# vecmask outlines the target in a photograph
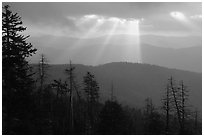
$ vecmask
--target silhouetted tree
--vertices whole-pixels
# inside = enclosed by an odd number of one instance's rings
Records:
[[[88,105],[88,114],[87,129],[88,127],[87,132],[87,134],[93,134],[93,132],[94,124],[96,123],[96,119],[97,111],[96,112],[97,107],[96,107],[98,102],[99,96],[99,88],[98,84],[95,79],[94,75],[93,75],[89,72],[88,71],[85,77],[84,75],[84,90],[86,94],[86,97]]]
[[[172,77],[171,76],[169,80],[171,92],[173,96],[173,100],[175,105],[177,116],[180,127],[180,135],[182,131],[183,130],[182,127],[181,113],[180,112],[179,103],[180,103],[178,99],[178,92],[176,84],[174,82]]]
[[[186,108],[188,96],[187,92],[189,91],[186,90],[186,86],[184,86],[183,81],[181,81],[179,86],[175,83],[172,77],[169,80],[169,82],[171,93],[173,97],[173,100],[176,111],[177,116],[179,124],[180,129],[179,130],[179,134],[186,134],[185,131],[185,122],[187,115],[187,110]]]
[[[28,57],[32,56],[36,51],[30,43],[27,43],[27,38],[30,36],[25,36],[20,33],[26,29],[22,24],[21,17],[17,13],[13,13],[9,10],[9,6],[7,5],[3,7],[2,18],[2,71],[3,93],[3,111],[4,116],[3,119],[6,118],[5,122],[3,124],[3,134],[25,134],[29,132],[29,128],[28,124],[30,124],[28,121],[30,116],[31,106],[30,100],[31,102],[31,94],[33,81],[31,77],[30,68],[26,59]]]
[[[187,88],[184,84],[183,81],[181,81],[179,87],[178,86],[178,90],[180,93],[180,109],[181,117],[182,127],[182,131],[180,132],[185,133],[185,122],[187,118],[187,110],[186,106],[187,107],[188,94],[187,91],[188,93]]]
[[[89,72],[87,72],[87,74],[84,78],[84,83],[85,87],[84,90],[87,96],[87,101],[91,103],[98,102],[99,97],[99,93],[97,92],[99,92],[99,88],[98,84],[95,79],[94,75],[93,75]]]
[[[43,92],[45,80],[47,76],[47,72],[48,66],[47,60],[44,55],[45,54],[41,54],[40,57],[41,57],[39,62],[38,65],[38,71],[40,84],[39,95],[39,106],[41,103],[41,101],[43,93],[41,92]]]
[[[57,93],[57,95],[56,93],[57,99],[58,101],[60,95],[61,99],[63,95],[64,96],[67,94],[69,86],[68,88],[68,85],[66,81],[62,82],[62,80],[60,79],[58,80],[54,80],[52,84],[51,85],[52,87],[56,89]]]
[[[70,60],[69,68],[64,71],[68,74],[69,86],[69,96],[70,100],[69,98],[70,103],[69,110],[69,118],[70,124],[69,128],[70,126],[69,132],[70,130],[70,134],[74,134],[75,131],[74,126],[75,128],[74,124],[75,120],[74,110],[73,106],[74,108],[74,91],[80,101],[80,95],[78,89],[78,85],[76,83],[74,73],[75,67],[73,67],[71,62]]]
[[[172,99],[172,95],[170,91],[170,87],[168,83],[166,87],[166,92],[164,98],[162,100],[162,104],[163,102],[162,107],[162,108],[165,112],[166,119],[165,122],[166,123],[165,134],[167,134],[168,135],[170,131],[169,130],[170,116],[170,112],[172,109],[172,104],[171,106]]]

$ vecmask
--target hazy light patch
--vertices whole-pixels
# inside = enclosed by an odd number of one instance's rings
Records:
[[[95,37],[93,36],[98,34],[97,33],[100,27],[103,23],[103,21],[99,20],[101,21],[97,21],[94,26],[89,29],[81,38],[82,39],[88,39],[86,38]]]
[[[74,36],[78,38],[79,40],[74,43],[73,44],[73,45],[67,47],[67,49],[64,49],[62,55],[65,55],[65,56],[61,56],[61,58],[65,58],[66,54],[67,53],[69,53],[69,58],[74,58],[85,45],[87,45],[86,42],[89,41],[88,39],[94,38],[100,36],[106,36],[106,40],[102,43],[97,55],[93,61],[96,65],[101,58],[101,57],[105,55],[105,51],[110,44],[111,46],[111,40],[114,35],[116,35],[121,34],[126,35],[127,39],[126,41],[128,45],[123,48],[127,49],[120,55],[125,55],[124,57],[124,61],[133,62],[141,62],[140,58],[140,38],[139,25],[144,19],[127,18],[127,19],[124,18],[110,17],[95,15],[83,15],[85,16],[77,17],[67,17],[67,19],[71,20],[75,23],[77,30],[63,29],[63,26],[61,29],[57,28],[49,27],[48,29],[44,28],[37,30],[43,33],[45,29],[47,34],[48,33],[53,35],[53,36],[57,35],[58,36],[69,37]],[[55,34],[52,33],[54,32]]]
[[[196,19],[194,20],[200,19],[198,20],[202,19],[202,15],[194,15],[189,17],[192,19]]]
[[[193,36],[191,35],[196,36],[200,36],[200,33],[198,32],[193,32],[185,31],[181,31],[177,30],[179,31],[143,31],[141,32],[140,30],[140,36],[145,35],[152,35],[157,36],[172,37],[184,37]]]
[[[97,64],[101,58],[104,54],[104,53],[107,48],[107,46],[109,46],[111,38],[115,35],[118,34],[125,34],[127,39],[126,38],[126,43],[124,52],[120,54],[123,56],[124,60],[125,61],[132,62],[136,62],[141,63],[141,54],[140,43],[140,39],[139,24],[145,19],[133,19],[135,18],[127,19],[123,19],[123,20],[116,18],[111,18],[110,20],[115,22],[109,32],[107,33],[106,38],[106,39],[99,50],[96,58],[95,59],[93,64]]]
[[[132,35],[139,35],[138,31],[136,31],[138,28],[139,24],[139,20],[133,19],[132,19],[128,22],[127,33],[127,34]]]
[[[132,37],[127,37],[127,45],[126,52],[124,56],[128,62],[133,62],[142,63],[141,56],[140,38],[140,33],[139,26],[140,20],[133,19],[128,23],[127,34],[128,34],[132,35],[130,36]]]
[[[89,23],[91,19],[93,21],[92,23],[92,27],[91,27],[88,29],[85,27],[86,28],[85,31],[82,31],[79,36],[79,40],[75,42],[75,44],[70,48],[64,50],[64,53],[68,53],[70,50],[69,56],[70,58],[74,58],[74,56],[78,53],[80,49],[84,47],[85,44],[83,44],[86,40],[87,39],[94,37],[98,32],[100,28],[100,26],[104,23],[104,19],[98,16],[94,15],[88,15],[84,16],[84,17],[80,19],[80,22],[78,19],[78,24],[77,24],[80,28],[81,30],[82,28],[85,23]]]
[[[193,21],[189,19],[195,18],[193,19],[203,17],[199,15],[189,17],[187,18],[183,13],[179,12],[175,11],[177,12],[171,12],[170,14],[173,18],[177,20],[181,23],[192,32],[197,31],[201,30],[200,29],[200,27],[196,26],[197,25],[193,23],[195,22],[191,22]]]
[[[102,44],[104,45],[108,44],[108,43],[111,38],[113,34],[114,36],[114,34],[116,30],[116,28],[117,28],[119,23],[117,22],[116,21],[113,25],[113,27],[112,27],[107,35],[107,37],[104,43]]]
[[[85,15],[84,18],[91,19],[98,18],[98,16],[93,14],[91,15]]]
[[[118,21],[122,20],[116,17],[111,17],[106,20],[114,22],[120,22]]]
[[[72,54],[76,54],[78,52],[76,51],[80,49],[85,45],[83,44],[86,40],[87,39],[94,36],[95,35],[97,35],[97,31],[101,28],[100,27],[103,23],[103,21],[97,21],[93,27],[91,28],[83,35],[81,37],[72,47],[73,48],[67,49],[73,51]]]
[[[100,23],[104,23],[104,18],[101,18],[97,19],[97,22]]]
[[[32,37],[39,37],[48,35],[52,36],[61,37],[65,36],[65,34],[67,34],[66,36],[71,37],[75,37],[76,35],[76,33],[72,33],[72,35],[70,35],[70,32],[72,32],[70,28],[68,27],[70,26],[65,27],[61,27],[57,25],[51,25],[39,23],[37,24],[32,24],[31,22],[27,22],[26,24],[25,22],[25,25],[27,28],[25,32],[25,34],[26,34],[30,35],[30,33]]]
[[[185,16],[182,12],[174,11],[169,14],[173,17],[173,18],[178,20],[181,21],[187,21],[186,17]]]
[[[89,29],[93,28],[93,25],[97,23],[102,23],[101,26],[102,26],[101,29],[96,30],[94,35],[88,35],[90,36],[85,38],[92,38],[101,36],[106,35],[110,35],[110,30],[112,29],[113,24],[114,24],[118,23],[117,30],[113,31],[115,32],[111,34],[111,35],[120,34],[125,34],[127,33],[124,28],[127,28],[127,24],[130,22],[134,22],[136,19],[131,18],[129,19],[114,17],[100,16],[102,15],[89,14],[91,15],[85,15],[77,18],[75,17],[67,17],[67,19],[71,19],[75,24],[79,30],[79,36],[80,38],[84,38],[84,33],[88,33],[86,32],[91,30]],[[145,19],[143,18],[137,20],[142,21]]]
[[[113,19],[115,20],[112,19],[113,22],[114,20],[114,23],[112,27],[106,36],[106,38],[103,44],[102,44],[96,57],[94,60],[93,64],[97,64],[101,58],[104,53],[104,52],[108,45],[111,38],[115,32],[117,27],[118,27],[119,21],[121,20]]]
[[[91,15],[86,15],[82,16],[78,21],[77,19],[77,23],[83,23],[87,21],[95,20],[101,18],[97,15],[93,15],[95,14]]]
[[[120,22],[122,24],[124,24],[128,21],[125,19],[121,19]]]
[[[28,28],[26,32],[31,35],[35,37],[38,37],[46,35],[61,37],[70,37],[84,39],[94,38],[107,35],[127,34],[127,29],[128,25],[130,22],[134,22],[135,19],[129,19],[113,17],[110,17],[98,15],[83,15],[85,16],[77,17],[68,16],[65,18],[72,22],[75,26],[74,30],[71,26],[67,25],[68,26],[62,26],[58,24],[54,25],[55,24],[39,24],[41,23],[34,24],[30,22],[29,21],[26,25]],[[117,28],[114,32],[110,33],[110,30],[113,28],[114,24],[117,24]],[[139,22],[144,20],[143,17],[142,19],[138,19],[140,21]]]

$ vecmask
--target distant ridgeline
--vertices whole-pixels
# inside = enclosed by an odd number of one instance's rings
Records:
[[[101,98],[100,99],[102,102],[110,98],[111,90],[111,82],[114,86],[114,94],[119,102],[125,105],[129,105],[133,107],[144,107],[144,102],[145,98],[150,97],[155,105],[160,106],[161,104],[161,99],[165,90],[166,85],[171,75],[178,83],[182,80],[185,84],[189,93],[189,106],[197,108],[201,111],[202,107],[202,77],[201,73],[195,73],[193,72],[166,68],[153,65],[132,63],[118,62],[112,63],[96,66],[87,66],[79,64],[75,64],[72,66],[76,67],[74,74],[76,78],[77,83],[82,84],[83,78],[87,71],[91,72],[95,75],[96,79],[99,84],[100,88],[100,94]],[[65,69],[69,66],[64,64],[62,65],[49,65],[49,68],[47,70],[48,76],[44,83],[51,83],[54,79],[58,80],[60,79],[65,80],[66,78]],[[37,70],[37,65],[33,64],[34,70]]]

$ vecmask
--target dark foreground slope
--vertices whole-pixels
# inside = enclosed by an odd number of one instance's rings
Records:
[[[183,80],[189,91],[189,105],[193,108],[198,108],[200,111],[202,108],[202,73],[196,73],[192,72],[166,68],[152,65],[142,64],[128,63],[122,62],[120,63],[111,63],[94,67],[93,66],[73,65],[76,67],[75,72],[75,76],[77,80],[78,84],[82,85],[83,77],[88,70],[93,74],[94,74],[99,84],[100,88],[101,101],[103,101],[110,97],[111,85],[113,81],[114,89],[114,94],[119,102],[123,104],[131,105],[133,107],[140,107],[144,106],[144,102],[145,98],[150,97],[152,98],[154,104],[160,107],[161,103],[161,99],[164,94],[166,85],[169,77],[172,76],[178,84],[180,80]],[[69,65],[50,65],[48,72],[48,77],[46,82],[49,83],[56,79],[60,79],[65,80],[67,76],[66,75],[65,70]],[[83,88],[81,85],[81,92]]]

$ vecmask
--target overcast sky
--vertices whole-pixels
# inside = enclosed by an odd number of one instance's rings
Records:
[[[94,19],[103,18],[108,19],[112,17],[123,19],[136,19],[141,20],[140,25],[141,34],[145,34],[152,33],[160,35],[166,35],[167,31],[171,35],[201,35],[201,16],[202,12],[201,3],[160,3],[156,2],[152,3],[151,2],[141,3],[138,2],[134,3],[10,3],[13,10],[19,13],[22,17],[25,25],[31,28],[28,30],[35,35],[50,33],[53,33],[50,35],[58,35],[73,36],[79,37],[90,28],[94,24],[96,20],[91,20],[86,24],[78,25],[84,16],[89,15],[96,15]],[[105,25],[101,25],[104,31],[111,28],[110,24]],[[176,14],[178,13],[186,19],[181,20],[177,19]],[[171,13],[175,13],[175,17],[171,16]],[[100,28],[98,31],[100,32]]]
[[[169,3],[149,2],[141,3],[143,2],[119,3],[98,3],[100,2],[92,3],[58,3],[2,3],[11,5],[11,10],[18,13],[22,18],[24,25],[27,26],[27,34],[31,35],[32,42],[41,48],[45,47],[46,45],[50,44],[48,40],[41,41],[41,43],[37,42],[36,38],[49,37],[56,38],[55,42],[61,38],[76,38],[75,45],[79,44],[78,39],[89,39],[107,36],[104,43],[100,43],[98,44],[105,45],[111,44],[111,36],[119,34],[135,36],[134,40],[129,40],[129,42],[134,42],[139,44],[139,37],[147,35],[171,37],[193,37],[200,38],[201,42],[202,28],[202,3],[179,3],[175,2]],[[63,45],[62,41],[58,41],[58,43]],[[70,41],[71,45],[74,41]],[[191,45],[196,46],[196,43]]]

